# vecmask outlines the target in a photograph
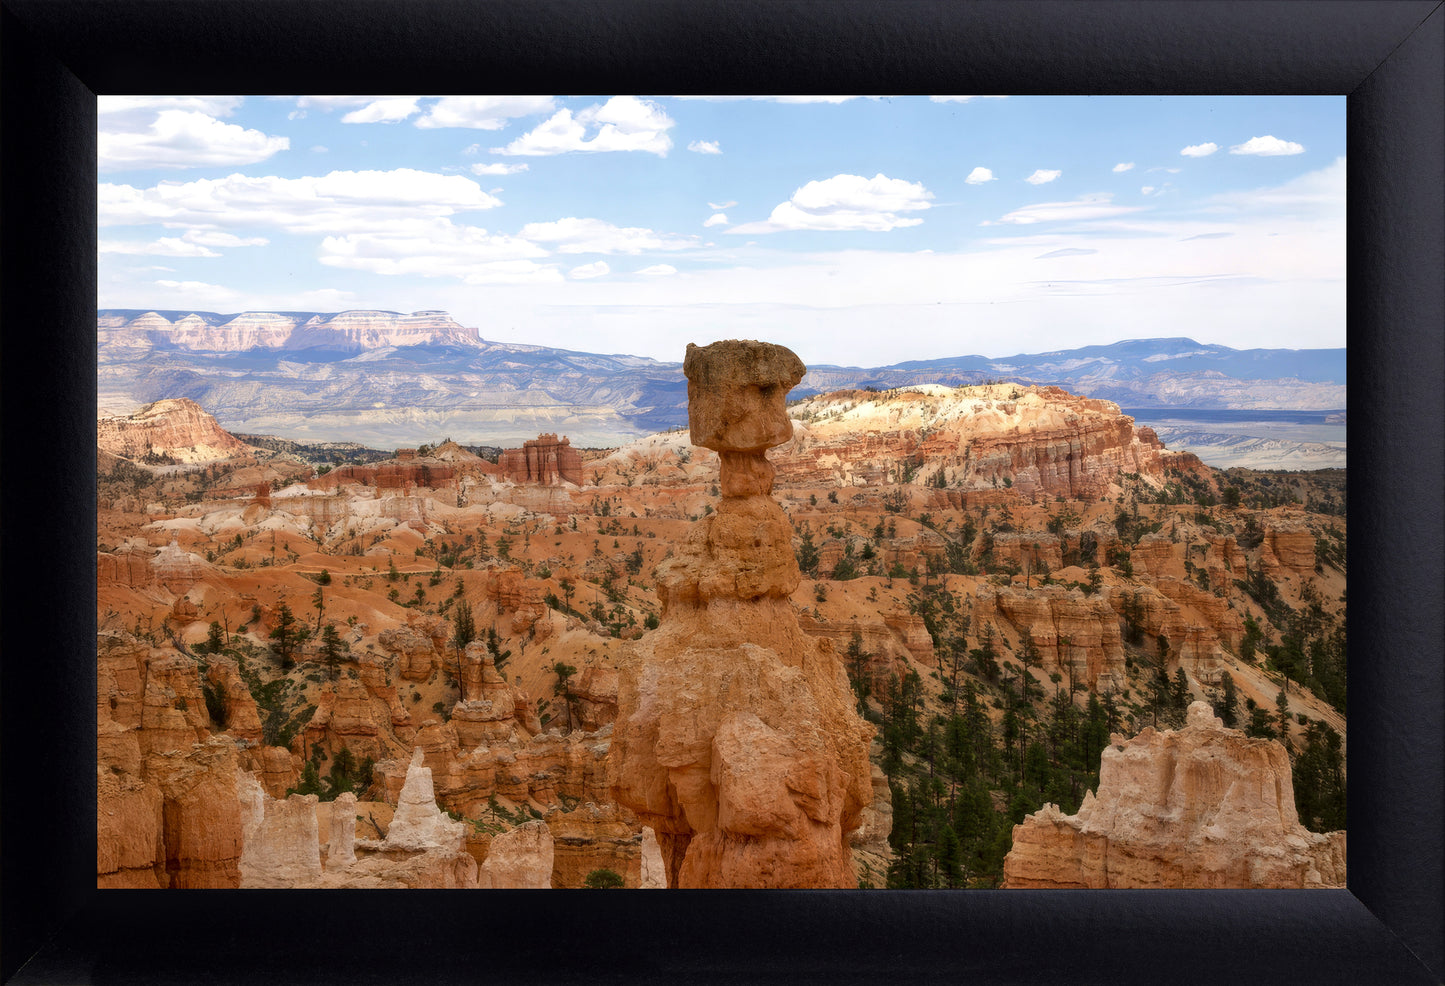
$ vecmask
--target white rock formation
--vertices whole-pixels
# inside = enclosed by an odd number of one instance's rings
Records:
[[[244,828],[244,843],[240,864],[241,888],[287,888],[310,883],[320,878],[322,871],[316,807],[319,799],[314,795],[292,795],[282,801],[267,798],[252,775],[247,775],[255,786],[248,785],[242,796]],[[262,797],[260,821],[255,818],[255,795],[258,791]]]
[[[666,889],[666,867],[654,832],[651,827],[642,827],[641,871],[639,889]]]
[[[478,886],[483,889],[550,889],[553,868],[553,838],[547,824],[540,820],[532,820],[513,830],[500,834],[494,838],[479,871]]]
[[[424,751],[418,747],[415,751],[385,841],[385,848],[392,849],[423,850],[433,848],[463,849],[465,842],[465,824],[452,820],[439,809],[436,802],[431,769],[424,765]]]
[[[332,805],[331,816],[331,830],[326,867],[329,870],[343,869],[356,862],[355,847],[356,815],[356,796],[349,791],[340,795]]]

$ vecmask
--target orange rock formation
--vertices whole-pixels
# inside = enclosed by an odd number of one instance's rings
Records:
[[[790,437],[784,399],[806,370],[796,356],[782,347],[750,341],[727,341],[702,348],[689,345],[683,369],[689,381],[689,418],[692,441],[720,452],[722,501],[716,513],[696,523],[678,554],[657,569],[663,612],[661,627],[636,643],[619,668],[617,725],[613,741],[614,797],[656,832],[670,887],[857,887],[849,840],[873,794],[868,749],[872,729],[856,714],[844,669],[830,642],[803,635],[788,598],[801,579],[791,548],[792,527],[771,495],[773,469],[764,451]]]
[[[571,447],[566,435],[559,440],[556,434],[542,434],[537,439],[524,441],[522,449],[510,449],[503,451],[497,463],[502,477],[515,483],[533,483],[548,486],[555,486],[565,482],[577,485],[582,484],[582,464],[580,454]]]
[[[101,452],[129,459],[141,459],[149,453],[167,456],[182,463],[204,462],[246,455],[251,449],[221,427],[218,422],[193,401],[181,397],[152,402],[131,415],[101,418],[97,422],[97,446]]]
[[[1156,732],[1151,726],[1129,741],[1116,734],[1102,755],[1098,796],[1087,793],[1077,815],[1065,816],[1051,803],[1013,828],[1013,846],[1004,863],[1005,888],[1268,888],[1341,887],[1345,886],[1346,833],[1311,833],[1298,822],[1288,753],[1278,741],[1248,738],[1241,731],[1225,728],[1205,702],[1191,704],[1184,730]]]
[[[1120,472],[1136,472],[1162,479],[1166,468],[1201,469],[1202,465],[1193,454],[1168,452],[1151,429],[1137,426],[1111,402],[1078,396],[1056,387],[987,386],[953,389],[930,384],[884,394],[861,392],[827,394],[792,409],[793,416],[801,421],[796,439],[777,457],[779,471],[790,481],[840,481],[847,485],[869,485],[902,480],[908,463],[925,480],[941,471],[946,485],[974,489],[995,486],[1007,477],[1018,494],[1093,499],[1103,494]]]

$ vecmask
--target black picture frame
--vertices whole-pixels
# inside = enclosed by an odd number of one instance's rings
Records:
[[[10,647],[0,667],[3,930],[0,979],[16,983],[599,982],[900,982],[1440,983],[1445,975],[1445,857],[1442,853],[1442,676],[1442,438],[1442,312],[1445,11],[1433,0],[986,2],[823,0],[4,0],[0,5],[0,236],[3,240],[3,524],[10,561],[3,568],[3,612]],[[95,94],[360,92],[693,92],[1334,93],[1348,96],[1350,464],[1350,854],[1348,891],[704,892],[617,895],[199,891],[172,895],[94,889],[94,529]]]

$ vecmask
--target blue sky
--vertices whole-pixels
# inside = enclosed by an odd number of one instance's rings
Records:
[[[1343,97],[840,97],[772,98],[584,97],[170,97],[99,97],[99,308],[243,310],[445,309],[486,339],[679,360],[686,343],[755,337],[791,346],[806,362],[873,365],[967,353],[1000,356],[1155,336],[1184,336],[1240,348],[1345,346],[1345,103]]]

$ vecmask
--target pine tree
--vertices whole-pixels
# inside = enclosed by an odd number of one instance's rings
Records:
[[[1232,728],[1237,727],[1238,711],[1238,693],[1232,677],[1227,671],[1221,675],[1222,696],[1220,704],[1216,711],[1226,726]]]
[[[1278,693],[1276,699],[1277,720],[1279,737],[1287,748],[1291,748],[1290,731],[1290,724],[1292,717],[1290,712],[1288,696],[1283,687]]]
[[[276,625],[269,634],[269,639],[276,641],[273,649],[279,658],[284,669],[290,669],[294,664],[294,650],[299,641],[299,632],[296,628],[294,615],[286,603],[282,602],[278,610]]]
[[[323,659],[333,681],[339,677],[339,666],[345,645],[338,633],[333,623],[327,623],[324,628],[322,636],[322,653]]]
[[[1171,701],[1174,707],[1181,710],[1187,708],[1190,698],[1190,690],[1186,674],[1182,666],[1176,669],[1171,692]]]
[[[572,697],[569,680],[576,674],[576,667],[559,661],[555,663],[551,669],[558,679],[554,684],[553,695],[562,697],[567,715],[567,732],[571,733],[572,725]]]

